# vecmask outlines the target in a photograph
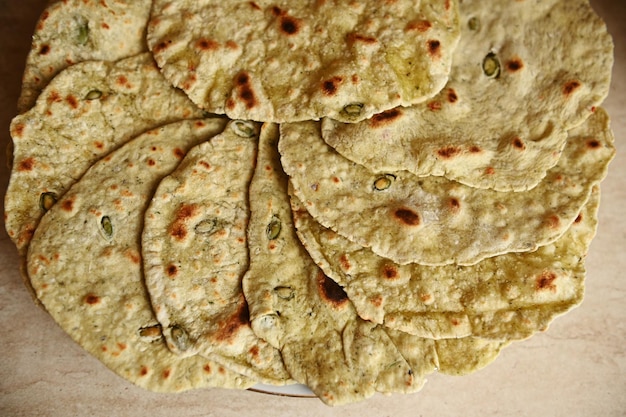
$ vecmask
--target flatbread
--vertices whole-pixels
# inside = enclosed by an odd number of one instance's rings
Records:
[[[248,388],[256,381],[231,371],[213,361],[200,357],[182,358],[170,352],[165,344],[145,290],[141,266],[140,239],[144,212],[160,178],[173,170],[190,147],[218,133],[224,127],[221,119],[207,119],[181,122],[156,129],[138,137],[96,164],[42,217],[41,226],[36,231],[28,251],[28,271],[37,295],[55,321],[79,344],[113,371],[134,384],[153,391],[173,392],[202,387]]]
[[[288,178],[282,170],[277,149],[278,126],[265,124],[261,131],[257,164],[250,188],[250,222],[248,228],[248,240],[250,248],[250,267],[243,279],[244,293],[248,301],[253,330],[280,350],[287,369],[297,381],[307,385],[326,404],[335,405],[362,400],[378,392],[414,392],[422,387],[426,376],[437,369],[442,373],[458,375],[470,373],[482,368],[495,359],[507,342],[484,340],[472,337],[443,341],[420,337],[378,325],[360,318],[344,290],[327,276],[315,263],[300,242],[294,228],[288,193]]]
[[[603,179],[615,151],[608,116],[600,107],[582,126],[570,131],[566,147],[558,163],[536,187],[528,191],[515,193],[473,188],[442,177],[417,177],[406,172],[373,172],[342,157],[321,139],[319,122],[305,122],[281,125],[280,149],[284,170],[290,177],[296,195],[317,221],[352,241],[400,264],[417,263],[427,265],[442,265],[446,264],[471,265],[485,258],[505,253],[530,251],[552,242],[565,232],[589,197],[592,186]]]
[[[376,1],[347,2],[338,0],[297,2],[188,0],[177,1],[155,0],[153,6],[147,34],[148,45],[165,76],[176,86],[184,90],[194,103],[212,113],[226,114],[233,119],[248,119],[266,122],[280,122],[316,119],[326,116],[346,121],[360,120],[392,107],[420,102],[436,94],[446,83],[450,69],[452,53],[458,42],[460,32],[456,0],[438,1],[434,0],[386,2],[384,8]]]
[[[187,118],[201,118],[204,113],[191,103],[183,93],[172,87],[161,75],[149,53],[145,53],[115,62],[101,61],[90,61],[72,66],[56,76],[43,91],[36,104],[31,110],[14,118],[11,124],[11,134],[14,146],[14,156],[10,180],[5,198],[5,225],[9,236],[16,245],[20,254],[24,253],[41,216],[96,161],[140,133],[167,123]]]
[[[41,91],[56,74],[71,65],[89,60],[103,60],[114,61],[125,57],[129,57],[148,50],[145,40],[145,30],[150,10],[151,0],[66,0],[50,2],[42,13],[35,27],[30,51],[27,57],[22,82],[22,89],[17,105],[19,113],[23,113],[32,107]]]
[[[583,300],[585,270],[583,261],[596,230],[599,189],[595,188],[590,199],[567,232],[554,243],[542,247],[533,252],[506,254],[486,259],[477,264],[465,267],[454,265],[431,267],[413,264],[399,265],[373,254],[371,250],[359,246],[316,223],[298,201],[294,200],[294,221],[301,239],[312,257],[323,270],[343,287],[362,318],[405,332],[434,339],[456,338],[469,336],[506,341],[528,338],[538,331],[544,331],[553,319],[577,306]]]
[[[557,162],[567,137],[567,131],[581,124],[605,98],[609,90],[613,60],[613,43],[604,23],[585,0],[563,1],[559,0],[495,1],[465,0],[460,3],[462,36],[454,56],[449,82],[436,97],[424,103],[407,108],[396,108],[356,124],[344,124],[330,120],[323,120],[323,136],[326,142],[347,158],[376,171],[409,171],[420,176],[443,176],[474,187],[521,191],[533,188]],[[499,76],[488,76],[483,67],[489,62],[499,62]]]
[[[146,213],[142,242],[146,286],[157,318],[162,327],[170,349],[181,357],[199,354],[219,360],[238,372],[252,376],[264,383],[279,385],[293,382],[285,370],[278,350],[256,336],[250,327],[248,309],[241,287],[241,280],[248,267],[248,250],[246,236],[246,228],[249,216],[248,199],[248,188],[255,165],[258,135],[258,125],[232,120],[223,133],[191,150],[175,172],[162,180]]]
[[[250,266],[243,279],[243,289],[250,308],[250,316],[255,333],[280,350],[286,367],[295,380],[308,386],[321,400],[330,405],[346,404],[370,397],[376,392],[415,392],[424,385],[424,375],[434,371],[437,364],[433,342],[421,341],[412,344],[412,354],[417,358],[415,368],[409,364],[382,328],[359,318],[344,291],[318,268],[299,242],[292,221],[287,189],[288,179],[281,169],[277,147],[279,126],[264,124],[261,132],[257,165],[250,187],[250,202],[251,216],[248,231],[248,240],[250,248]]]

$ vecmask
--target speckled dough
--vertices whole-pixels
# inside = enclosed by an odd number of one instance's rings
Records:
[[[120,376],[141,387],[158,392],[174,392],[203,387],[248,388],[255,380],[228,370],[213,361],[200,357],[182,358],[170,352],[166,345],[148,299],[141,268],[140,235],[143,225],[143,214],[160,179],[174,169],[190,147],[211,137],[223,130],[224,120],[204,119],[171,124],[139,136],[90,168],[44,216],[29,247],[28,258],[28,272],[37,295],[54,320],[83,348]]]
[[[281,125],[280,149],[284,170],[290,177],[296,195],[317,221],[361,246],[370,247],[373,252],[401,264],[416,263],[427,265],[442,265],[447,264],[470,265],[485,258],[505,253],[530,251],[554,241],[565,232],[589,197],[592,187],[605,177],[608,165],[615,153],[608,115],[600,107],[585,124],[571,131],[564,151],[558,163],[534,189],[523,192],[501,192],[470,187],[442,177],[418,177],[406,172],[391,172],[375,173],[342,157],[321,139],[319,122],[305,122]]]
[[[151,128],[186,118],[202,117],[203,113],[181,92],[172,87],[162,76],[148,52],[115,62],[91,61],[72,66],[56,76],[44,90],[33,108],[13,119],[11,125],[14,153],[10,182],[5,197],[5,225],[9,236],[15,243],[21,254],[25,252],[33,232],[45,211],[42,199],[45,193],[50,197],[49,204],[61,198],[65,191],[95,162],[133,137]]]
[[[406,170],[420,176],[443,176],[474,187],[521,191],[533,188],[557,162],[567,137],[567,131],[581,124],[604,99],[608,93],[613,63],[613,43],[604,23],[594,12],[587,0],[557,0],[497,1],[465,0],[460,3],[462,35],[454,54],[449,82],[438,95],[424,103],[407,108],[396,108],[356,124],[344,124],[324,119],[323,136],[326,142],[346,157],[375,171]],[[489,59],[499,63],[499,76],[487,76],[484,68]]]
[[[157,318],[161,324],[170,349],[180,356],[203,355],[221,361],[230,368],[266,383],[280,385],[293,382],[285,370],[278,350],[256,336],[250,327],[248,308],[241,287],[241,280],[248,267],[248,254],[246,228],[249,216],[248,187],[254,170],[259,127],[249,122],[231,121],[223,133],[191,150],[176,170],[161,181],[146,213],[142,242],[146,286]]]
[[[183,89],[196,104],[210,112],[225,114],[234,119],[280,122],[316,119],[325,116],[347,121],[360,120],[392,107],[420,102],[436,94],[446,83],[450,69],[452,53],[460,37],[457,0],[386,1],[383,8],[378,1],[367,0],[351,1],[330,0],[326,1],[271,1],[267,0],[247,1],[184,0],[176,2],[155,0],[148,28],[148,44],[164,74],[175,85]]]
[[[485,339],[509,341],[527,338],[539,331],[545,330],[553,319],[577,306],[583,299],[585,274],[584,259],[596,229],[599,192],[596,188],[591,198],[567,232],[558,240],[533,252],[505,254],[484,260],[474,265],[462,267],[455,265],[431,267],[414,264],[399,265],[349,241],[314,221],[298,201],[294,200],[294,219],[300,237],[311,256],[325,272],[343,287],[362,318],[404,332],[435,339],[453,339],[473,336]]]
[[[22,80],[22,90],[18,102],[18,112],[25,112],[33,106],[40,92],[57,73],[71,65],[88,60],[107,60],[112,61],[135,55],[148,50],[145,40],[145,32],[151,4],[151,0],[64,0],[51,2],[42,13],[36,25]]]

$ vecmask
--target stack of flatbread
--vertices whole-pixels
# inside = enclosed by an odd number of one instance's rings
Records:
[[[580,304],[584,294],[584,259],[596,229],[600,184],[615,153],[608,115],[600,105],[608,94],[614,47],[604,25],[586,0],[534,0],[256,1],[177,0],[129,1],[66,0],[49,3],[35,28],[16,117],[12,120],[12,172],[5,200],[5,225],[23,260],[23,275],[36,300],[75,341],[126,380],[150,390],[168,392],[207,387],[243,388],[303,384],[329,406],[357,402],[378,393],[408,393],[420,390],[431,372],[465,375],[490,364],[505,346],[547,329],[551,321]]]

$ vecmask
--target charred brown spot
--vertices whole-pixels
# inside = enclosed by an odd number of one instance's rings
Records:
[[[15,125],[13,129],[13,136],[16,137],[21,137],[25,128],[25,125],[21,123],[19,123]]]
[[[525,150],[526,148],[526,146],[524,142],[519,137],[515,137],[512,141],[512,145],[516,148],[520,150]]]
[[[321,272],[319,272],[317,276],[317,280],[318,288],[320,294],[324,300],[335,306],[340,306],[347,302],[348,298],[347,295],[341,286]]]
[[[139,264],[141,261],[140,255],[135,251],[131,249],[127,249],[124,254],[132,263]]]
[[[164,379],[168,379],[169,378],[171,374],[171,370],[169,369],[165,369],[162,374],[162,375]]]
[[[219,45],[216,41],[208,39],[201,39],[196,42],[196,44],[197,48],[205,51],[218,49]]]
[[[563,94],[567,96],[569,96],[581,86],[581,82],[574,80],[573,80],[566,83],[563,88]]]
[[[427,42],[427,46],[429,54],[434,57],[439,57],[441,54],[441,44],[439,40],[430,40]]]
[[[211,169],[211,165],[208,162],[204,161],[200,161],[200,163],[199,164],[206,169],[209,170]]]
[[[216,335],[217,340],[224,341],[232,340],[236,335],[238,333],[239,329],[244,327],[249,326],[249,312],[247,303],[242,298],[238,310],[224,322],[220,323],[220,327]]]
[[[359,34],[354,33],[350,33],[348,36],[348,42],[352,44],[359,42],[367,44],[374,44],[378,42],[376,38]]]
[[[377,114],[372,116],[370,124],[372,127],[376,128],[390,124],[397,119],[401,117],[403,113],[400,109],[396,108],[391,109]]]
[[[583,217],[582,213],[578,215],[574,221],[575,224],[578,224],[582,222],[583,218]]]
[[[437,153],[441,158],[448,159],[452,158],[461,152],[461,149],[457,147],[451,146],[447,146],[449,147],[442,148],[437,151]]]
[[[370,298],[368,301],[373,305],[376,307],[380,307],[383,303],[384,300],[382,296],[380,294]]]
[[[150,158],[147,160],[147,164],[150,166],[152,166],[156,165],[156,163],[154,159]]]
[[[170,264],[166,269],[166,271],[167,275],[171,278],[175,277],[177,275],[178,269],[176,265],[172,264]]]
[[[237,75],[237,80],[236,78],[237,85],[245,85],[249,83],[250,82],[250,78],[246,72]]]
[[[589,149],[596,149],[600,147],[601,145],[601,143],[596,139],[589,139],[586,144]]]
[[[449,88],[447,92],[447,97],[449,102],[451,103],[455,103],[458,99],[458,97],[454,89],[450,88]]]
[[[68,95],[66,98],[66,102],[74,109],[76,109],[78,106],[78,101],[76,97],[72,95]]]
[[[397,266],[392,264],[385,264],[382,269],[382,276],[387,279],[394,279],[398,277],[399,276],[399,272]]]
[[[127,346],[125,343],[118,342],[117,345],[119,349],[123,351],[124,350],[128,347]]]
[[[104,29],[110,29],[110,26],[106,23],[102,23],[101,26]]]
[[[480,147],[479,147],[475,145],[474,145],[470,147],[469,151],[472,153],[480,153],[481,151]]]
[[[149,370],[146,366],[142,366],[139,373],[141,377],[142,376],[146,376],[148,374]]]
[[[99,141],[95,141],[94,144],[95,147],[99,150],[103,150],[104,148],[104,143]]]
[[[40,47],[39,52],[40,55],[45,55],[49,53],[50,51],[50,46],[46,44],[45,44]]]
[[[454,318],[453,317],[450,321],[453,326],[457,326],[460,325],[460,321],[458,319]]]
[[[506,62],[506,67],[509,72],[516,72],[522,69],[524,65],[523,64],[522,60],[519,58],[515,58]]]
[[[548,217],[545,222],[547,227],[553,229],[555,229],[559,227],[560,223],[560,218],[556,215],[552,215]]]
[[[170,231],[170,235],[177,240],[180,241],[184,240],[188,234],[186,226],[183,224],[178,223],[174,223],[171,228]]]
[[[420,224],[420,218],[418,214],[411,210],[407,208],[399,208],[394,211],[394,215],[396,219],[407,225],[412,226],[416,226]]]
[[[248,352],[249,352],[251,356],[257,358],[259,355],[260,350],[259,347],[255,345],[250,348]]]
[[[294,35],[300,31],[301,22],[297,19],[293,17],[289,16],[283,16],[280,20],[280,28],[283,33],[287,35]]]
[[[432,27],[432,25],[430,21],[426,20],[419,20],[417,21],[413,21],[408,23],[406,27],[406,31],[412,31],[425,32]]]
[[[237,86],[237,94],[239,98],[245,103],[246,108],[250,109],[254,108],[257,104],[257,100],[253,90],[250,84],[250,78],[248,74],[244,72],[238,74],[235,78],[235,82]]]
[[[84,302],[87,304],[92,305],[98,304],[100,301],[100,297],[94,294],[90,293],[91,294],[87,294],[84,298]]]
[[[340,264],[342,268],[346,271],[350,270],[351,266],[351,265],[350,261],[348,257],[345,253],[340,256]]]
[[[461,206],[460,201],[456,198],[453,197],[448,200],[448,205],[450,209],[450,210],[455,212],[459,211]]]
[[[154,53],[158,53],[166,49],[172,42],[172,40],[168,40],[158,43],[153,49]]]
[[[70,198],[63,200],[63,202],[61,204],[62,209],[66,211],[70,212],[73,210],[74,206],[74,200],[71,198]]]
[[[34,168],[35,164],[35,159],[32,157],[28,157],[20,162],[18,166],[18,171],[30,171]]]
[[[50,92],[46,99],[49,104],[51,103],[63,101],[58,91],[54,90]]]
[[[442,106],[441,102],[437,101],[432,101],[427,104],[428,108],[432,111],[437,111],[441,110]]]
[[[179,159],[182,159],[185,155],[185,151],[179,148],[175,148],[173,151],[174,155]]]
[[[213,372],[212,371],[211,366],[209,364],[205,364],[203,367],[204,372],[209,373]]]
[[[494,175],[495,173],[495,169],[492,167],[487,167],[485,170],[485,174],[488,175]]]
[[[254,9],[258,10],[262,10],[260,6],[256,3],[252,1],[248,3],[250,4],[249,5]]]
[[[555,292],[556,290],[556,286],[554,282],[558,276],[553,272],[550,271],[546,271],[536,278],[536,283],[535,287],[537,291],[545,290],[549,290]]]
[[[343,79],[340,77],[335,76],[329,80],[324,81],[322,84],[322,90],[324,94],[328,96],[332,96],[335,95]]]

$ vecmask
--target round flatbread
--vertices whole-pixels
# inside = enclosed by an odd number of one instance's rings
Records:
[[[603,179],[615,152],[608,114],[599,108],[584,125],[570,131],[566,147],[558,163],[534,189],[524,192],[501,192],[470,187],[442,177],[418,177],[406,172],[373,172],[344,158],[327,145],[321,138],[319,122],[305,122],[281,125],[280,150],[285,171],[290,177],[296,195],[317,221],[359,245],[371,248],[373,252],[401,264],[416,263],[427,265],[459,264],[470,265],[488,257],[509,252],[530,251],[552,242],[565,232],[589,197],[592,186]]]
[[[357,124],[346,124],[324,119],[323,136],[326,142],[344,156],[375,171],[409,171],[420,176],[443,176],[474,187],[521,191],[533,188],[557,162],[567,137],[567,131],[581,124],[605,98],[609,90],[613,60],[613,43],[604,23],[585,0],[562,1],[558,0],[496,1],[464,0],[460,5],[462,36],[455,52],[449,81],[438,95],[424,103],[407,108],[395,108]]]
[[[22,80],[22,89],[18,102],[18,112],[23,113],[32,107],[41,91],[56,74],[71,65],[88,60],[101,60],[114,61],[125,57],[129,57],[148,50],[145,40],[145,30],[150,10],[151,0],[65,0],[51,2],[42,13],[35,27],[32,39],[31,49],[28,55]]]
[[[54,320],[81,346],[112,370],[132,383],[153,391],[172,392],[201,387],[247,388],[256,381],[230,371],[217,363],[202,357],[183,358],[170,352],[163,339],[160,327],[152,311],[144,284],[141,265],[140,235],[143,224],[143,214],[160,179],[174,169],[190,147],[219,133],[224,125],[223,120],[208,119],[176,123],[141,135],[94,165],[43,217],[28,250],[28,272],[37,295]]]
[[[14,156],[10,180],[5,198],[5,225],[9,236],[15,243],[20,254],[24,253],[40,218],[92,164],[133,137],[149,129],[182,119],[202,117],[203,113],[181,92],[173,87],[163,78],[148,52],[115,62],[91,61],[75,65],[63,71],[44,89],[35,106],[27,112],[14,118],[11,124],[11,134],[14,146]]]
[[[223,133],[191,150],[177,169],[170,175],[162,180],[146,213],[142,242],[146,286],[156,315],[171,350],[182,356],[198,354],[222,360],[230,368],[258,379],[263,383],[283,385],[292,381],[285,369],[278,350],[256,336],[250,327],[248,308],[241,289],[241,280],[248,267],[248,253],[246,228],[249,216],[248,187],[254,170],[258,137],[258,126],[248,122],[232,121]]]
[[[184,90],[194,103],[212,113],[226,114],[233,119],[281,122],[315,119],[326,116],[346,121],[362,120],[374,114],[399,105],[406,105],[423,101],[437,93],[446,83],[450,69],[452,53],[457,44],[460,33],[456,0],[423,0],[418,2],[407,0],[387,1],[383,9],[377,1],[344,2],[336,0],[299,2],[187,0],[175,2],[156,0],[153,5],[147,36],[148,45],[165,76],[176,86]]]

